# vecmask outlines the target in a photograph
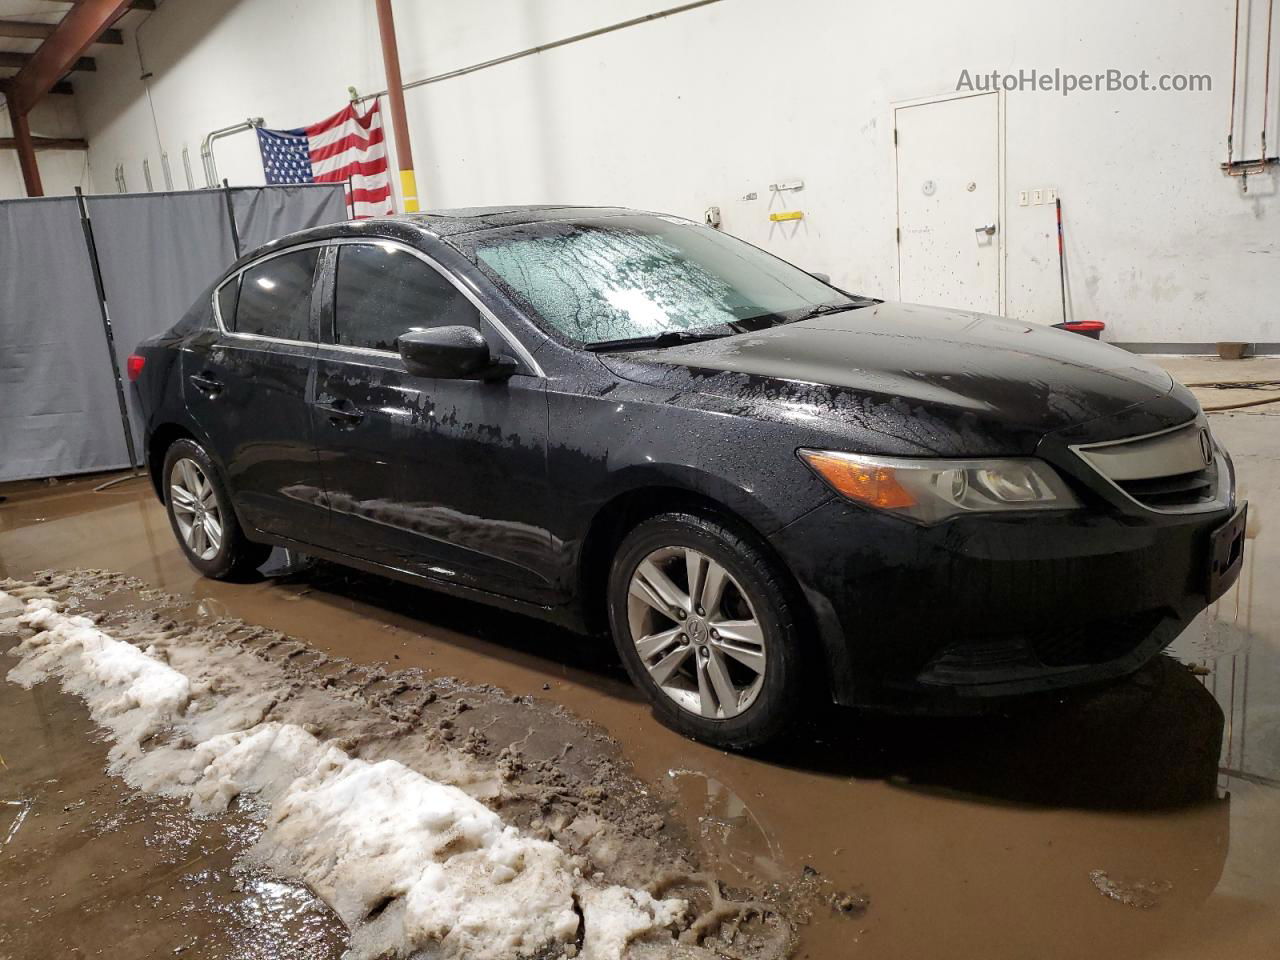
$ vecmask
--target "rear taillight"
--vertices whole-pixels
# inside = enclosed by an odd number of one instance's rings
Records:
[[[127,374],[130,381],[137,381],[143,370],[145,363],[145,357],[135,354],[128,356],[127,363]]]

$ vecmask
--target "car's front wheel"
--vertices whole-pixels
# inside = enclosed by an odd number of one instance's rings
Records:
[[[190,440],[179,440],[168,449],[163,466],[164,499],[171,526],[188,561],[205,576],[216,579],[237,579],[253,571],[266,560],[272,548],[248,540],[240,527],[224,485],[210,457],[200,445]]]
[[[745,749],[776,741],[795,724],[802,701],[802,663],[797,626],[797,610],[784,574],[755,538],[727,523],[690,513],[668,513],[641,523],[626,536],[617,551],[610,575],[608,601],[611,627],[620,655],[633,681],[647,693],[660,719],[681,733],[727,749]]]

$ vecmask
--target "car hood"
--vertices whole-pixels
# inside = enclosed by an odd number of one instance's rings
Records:
[[[721,397],[741,397],[745,387],[756,400],[772,398],[785,405],[802,395],[810,408],[820,398],[811,413],[840,419],[851,401],[905,404],[922,413],[1011,428],[1020,434],[1037,436],[1079,425],[1168,395],[1174,384],[1168,373],[1126,351],[1075,334],[997,317],[915,305],[882,303],[746,334],[649,351],[602,355],[601,359],[619,377],[671,387],[675,367],[693,377],[692,390]],[[831,389],[814,392],[813,385]]]

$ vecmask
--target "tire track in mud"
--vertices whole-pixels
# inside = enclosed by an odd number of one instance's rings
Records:
[[[193,647],[213,663],[210,694],[230,677],[261,692],[248,707],[255,722],[294,723],[311,735],[371,764],[390,758],[433,780],[458,787],[528,836],[557,843],[585,878],[687,900],[690,908],[670,942],[635,943],[630,953],[639,956],[718,956],[755,960],[786,956],[794,942],[794,928],[832,896],[821,878],[807,874],[793,883],[762,884],[758,890],[726,889],[698,859],[691,841],[668,811],[666,800],[632,775],[615,742],[600,728],[558,706],[487,685],[470,684],[384,663],[362,664],[320,652],[299,639],[233,618],[194,619],[189,601],[151,589],[139,580],[103,571],[45,572],[29,582],[0,583],[9,593],[54,597],[72,613],[91,613],[99,627],[167,662],[188,657]]]

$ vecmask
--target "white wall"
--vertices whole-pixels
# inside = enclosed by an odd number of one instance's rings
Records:
[[[87,190],[90,186],[88,158],[84,150],[41,150],[37,157],[45,194],[51,195],[72,193],[77,185]],[[72,97],[60,95],[48,97],[37,106],[29,120],[32,135],[41,137],[77,138],[82,136],[78,113]],[[0,151],[0,198],[25,197],[26,193],[16,151],[5,149]],[[7,108],[0,107],[0,137],[12,137],[12,132]]]
[[[725,228],[858,291],[897,297],[892,103],[953,91],[961,71],[1052,69],[1211,73],[1212,93],[1009,93],[1006,98],[1006,313],[1050,324],[1060,317],[1053,207],[1018,207],[1018,190],[1056,185],[1066,208],[1074,317],[1106,320],[1110,339],[1126,342],[1280,341],[1280,204],[1275,173],[1249,179],[1249,192],[1222,174],[1230,92],[1233,0],[1154,4],[1137,0],[1081,0],[1068,4],[1018,0],[825,3],[820,0],[727,0],[406,94],[420,191],[426,207],[555,201],[631,205],[698,217],[709,204],[721,207]],[[199,181],[198,142],[210,130],[257,114],[277,128],[311,123],[342,107],[348,84],[368,93],[384,87],[373,3],[353,0],[167,0],[138,30],[161,140],[182,187],[180,151],[186,143]],[[659,9],[674,0],[400,0],[396,9],[404,77],[416,79]],[[144,155],[160,183],[157,138],[132,42],[97,54],[99,69],[77,92],[96,190],[114,190],[113,167],[125,162],[131,189],[139,187]],[[237,183],[263,181],[254,138],[247,133],[218,145],[219,172]],[[768,183],[798,177],[807,186],[786,201],[807,214],[799,224],[770,225]],[[1242,108],[1242,130],[1260,128],[1260,79]],[[1244,65],[1261,76],[1260,53]],[[1272,116],[1273,142],[1280,142],[1280,120]]]

